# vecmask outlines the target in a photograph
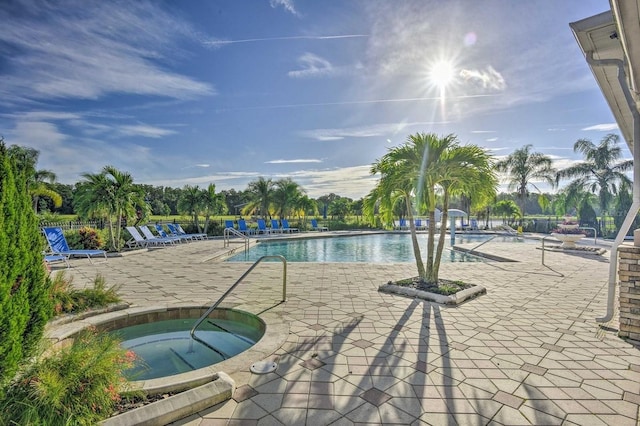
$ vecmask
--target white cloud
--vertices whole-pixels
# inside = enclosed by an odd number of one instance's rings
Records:
[[[31,4],[23,1],[21,13],[14,13],[10,7],[0,9],[0,42],[12,50],[13,54],[5,57],[7,70],[17,70],[0,80],[0,91],[8,95],[2,97],[14,102],[36,99],[57,99],[62,98],[95,99],[114,93],[161,96],[182,99],[214,94],[216,90],[210,85],[168,70],[164,64],[183,54],[178,45],[179,40],[191,38],[193,32],[187,24],[165,13],[151,3],[82,2],[70,1]]]
[[[274,160],[266,161],[265,164],[278,164],[297,163],[322,163],[322,160],[318,159],[298,159],[288,160],[280,159],[278,160]]]
[[[306,53],[297,60],[302,68],[301,70],[288,71],[288,76],[294,78],[306,78],[332,75],[335,71],[330,62],[312,53]]]
[[[347,137],[359,138],[385,136],[385,140],[388,135],[395,135],[412,126],[422,126],[426,125],[441,124],[434,122],[399,122],[397,123],[389,123],[367,126],[363,126],[347,128],[321,129],[317,129],[302,131],[299,134],[304,137],[315,139],[319,141],[328,141],[341,140]]]
[[[464,69],[460,71],[460,76],[464,79],[474,84],[477,84],[484,89],[492,89],[501,91],[506,89],[506,83],[504,77],[491,66],[487,66],[486,70],[480,70]]]
[[[486,142],[494,142],[498,140],[498,138],[490,138],[486,139]]]
[[[482,134],[491,133],[495,133],[498,131],[490,130],[474,130],[470,132],[473,134]]]
[[[172,130],[164,129],[148,125],[124,125],[119,127],[119,132],[125,135],[130,136],[139,136],[153,138],[159,138],[178,133]]]
[[[619,130],[617,123],[602,123],[604,124],[599,124],[591,126],[582,129],[580,130],[587,131],[610,131]]]
[[[282,6],[285,10],[297,16],[299,14],[298,13],[295,8],[294,1],[292,0],[270,0],[270,4],[272,8],[277,8],[278,6]]]

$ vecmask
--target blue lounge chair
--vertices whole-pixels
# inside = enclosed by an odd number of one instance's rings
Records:
[[[415,226],[416,230],[424,230],[428,227],[422,223],[422,219],[418,218],[416,219],[415,220]]]
[[[283,231],[279,224],[277,219],[271,219],[271,233],[282,233]]]
[[[311,222],[312,230],[317,231],[328,231],[328,227],[320,226],[319,227],[318,223],[316,219],[311,219]]]
[[[235,229],[233,220],[225,220],[225,228],[228,228]]]
[[[155,244],[164,244],[162,245],[170,244],[174,244],[180,241],[178,238],[172,238],[170,237],[166,238],[157,236],[153,234],[149,228],[145,224],[138,227],[146,239]]]
[[[283,218],[284,219],[281,219],[283,233],[285,231],[289,233],[292,232],[297,232],[300,230],[297,228],[293,228],[289,227],[289,225],[288,220]]]
[[[51,255],[60,255],[69,257],[76,256],[80,256],[87,257],[92,264],[92,256],[104,256],[106,262],[107,258],[106,251],[102,250],[74,250],[70,249],[61,228],[57,227],[43,227],[43,232],[51,250]]]
[[[253,233],[253,230],[247,227],[246,223],[244,219],[239,219],[238,222],[238,231],[246,235],[249,235]]]
[[[258,227],[257,232],[258,234],[262,233],[264,234],[268,234],[270,233],[270,229],[266,227],[266,224],[264,219],[258,219],[257,222]]]
[[[53,263],[59,262],[63,262],[65,263],[67,268],[70,268],[70,265],[68,261],[68,257],[64,255],[59,255],[45,254],[44,257],[44,261],[47,266],[47,267],[50,272],[50,265]]]
[[[185,235],[181,235],[177,234],[170,235],[163,229],[162,225],[158,224],[155,224],[155,228],[158,234],[161,238],[172,238],[177,240],[181,242],[184,241],[188,241],[193,239],[193,237]]]

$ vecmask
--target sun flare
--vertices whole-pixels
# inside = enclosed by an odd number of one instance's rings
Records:
[[[430,71],[429,76],[430,81],[436,86],[441,88],[445,87],[452,82],[455,76],[455,69],[452,63],[447,61],[439,61],[433,65]]]

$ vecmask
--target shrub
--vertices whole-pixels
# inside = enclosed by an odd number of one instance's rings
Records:
[[[122,348],[115,337],[107,333],[97,333],[94,328],[82,332],[75,339],[72,345],[47,356],[42,356],[32,363],[16,378],[12,381],[4,398],[0,402],[0,412],[9,417],[0,419],[0,425],[20,424],[25,425],[92,425],[110,416],[121,397],[119,392],[126,383],[122,371],[132,367],[135,360],[135,354]]]
[[[27,174],[33,171],[33,165],[24,164],[26,160],[11,155],[0,137],[0,230],[0,309],[0,386],[15,375],[21,362],[32,355],[40,340],[45,324],[52,314],[52,309],[49,288],[50,283],[46,277],[42,256],[44,242],[38,227],[38,223],[27,187]]]
[[[119,287],[113,286],[107,288],[105,280],[103,276],[99,274],[95,278],[93,288],[77,290],[71,288],[72,278],[68,278],[62,270],[56,274],[52,281],[52,296],[55,314],[71,313],[93,308],[106,306],[112,303],[117,303],[121,300],[117,293]]]
[[[86,226],[79,229],[65,232],[65,237],[70,248],[75,249],[82,249],[89,250],[100,249],[104,247],[104,238],[98,230]]]

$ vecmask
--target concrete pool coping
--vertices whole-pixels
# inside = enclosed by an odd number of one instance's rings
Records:
[[[202,385],[211,381],[217,377],[218,372],[223,372],[231,374],[244,369],[252,363],[266,358],[273,353],[287,340],[290,326],[277,315],[268,312],[256,316],[265,323],[265,333],[257,343],[248,349],[226,360],[203,368],[180,374],[153,379],[129,382],[132,388],[142,390],[148,394],[158,394],[167,392],[180,391]],[[165,314],[171,316],[172,312],[184,310],[198,316],[209,306],[196,306],[192,304],[166,305],[142,306],[108,312],[53,326],[46,331],[45,337],[51,341],[54,348],[70,344],[73,336],[90,326],[104,328],[118,320],[145,315],[156,319]],[[223,304],[220,309],[231,309]]]

